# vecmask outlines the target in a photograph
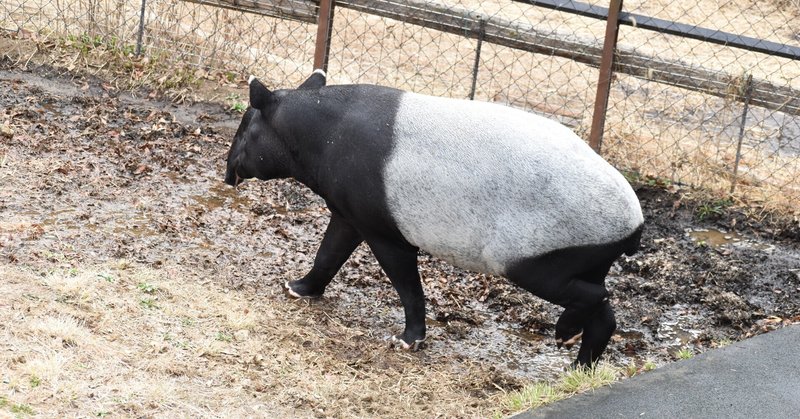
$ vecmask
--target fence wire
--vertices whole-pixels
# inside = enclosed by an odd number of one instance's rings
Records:
[[[631,173],[699,186],[745,198],[753,204],[798,210],[800,199],[800,61],[642,29],[634,25],[621,27],[601,153],[615,165]],[[599,74],[597,70],[606,26],[605,21],[517,1],[501,0],[336,0],[328,59],[329,83],[374,83],[435,95],[499,102],[556,118],[587,139]],[[247,1],[203,0],[181,1],[151,0],[3,0],[0,5],[0,45],[10,49],[17,40],[32,40],[39,45],[99,45],[131,55],[139,51],[150,60],[225,74],[234,82],[254,73],[274,87],[297,86],[313,69],[318,3],[305,0],[257,0]],[[687,4],[661,0],[626,2],[622,11],[800,48],[800,0],[704,0]],[[58,55],[51,62],[69,69],[75,59]],[[608,8],[608,1],[592,0],[583,3]]]
[[[685,70],[663,77],[636,77],[618,73],[613,84],[604,139],[604,155],[618,166],[665,179],[709,188],[722,192],[732,191],[754,204],[796,209],[800,199],[800,111],[787,103],[800,97],[800,61],[629,27],[621,27],[618,47],[622,54],[636,54],[649,57],[642,72],[664,67],[661,63],[680,64]],[[798,47],[800,43],[800,2],[783,0],[756,2],[730,0],[696,3],[637,2],[625,11]],[[702,83],[712,86],[705,90],[696,87]]]

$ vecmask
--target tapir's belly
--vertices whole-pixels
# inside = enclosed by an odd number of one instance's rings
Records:
[[[392,152],[385,165],[383,175],[388,207],[400,231],[410,243],[459,267],[485,273],[504,274],[510,263],[565,247],[611,243],[626,237],[642,224],[642,217],[638,199],[625,179],[568,129],[553,121],[510,108],[483,103],[447,99],[404,93],[395,122]]]

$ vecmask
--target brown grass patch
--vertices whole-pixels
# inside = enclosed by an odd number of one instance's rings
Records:
[[[123,264],[124,269],[109,265],[86,270],[39,273],[24,268],[0,267],[0,274],[4,279],[4,305],[0,307],[0,321],[6,326],[0,344],[0,361],[4,382],[1,394],[11,405],[27,405],[37,414],[48,416],[98,415],[225,417],[236,416],[306,417],[484,417],[491,414],[502,393],[491,385],[491,371],[465,360],[458,368],[421,362],[421,356],[387,349],[379,339],[332,321],[323,328],[309,321],[307,304],[291,302],[278,295],[253,295],[243,291],[227,290],[195,273],[174,266],[156,270]]]

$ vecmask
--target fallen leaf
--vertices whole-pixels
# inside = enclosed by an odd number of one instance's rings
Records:
[[[141,174],[148,170],[148,168],[146,165],[142,164],[140,164],[134,171],[133,173],[137,175]]]
[[[2,124],[1,126],[0,124],[0,134],[4,137],[10,138],[14,136],[14,131],[10,126],[6,124]]]

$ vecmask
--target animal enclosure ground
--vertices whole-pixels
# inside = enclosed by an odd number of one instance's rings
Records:
[[[102,80],[61,75],[45,66],[29,72],[0,68],[0,323],[4,324],[0,338],[0,412],[29,411],[47,416],[123,414],[133,416],[153,415],[303,417],[485,417],[501,410],[505,394],[533,381],[553,379],[576,354],[555,348],[552,337],[559,309],[517,289],[503,279],[461,271],[423,254],[419,261],[428,303],[429,338],[425,350],[412,354],[387,348],[386,338],[402,328],[402,306],[368,249],[361,247],[345,265],[323,299],[309,303],[288,300],[279,288],[283,281],[303,275],[309,269],[328,217],[323,201],[293,181],[247,182],[235,190],[222,183],[225,155],[240,115],[216,104],[170,105],[139,94],[120,92]],[[641,253],[618,261],[608,279],[619,327],[605,356],[609,363],[632,372],[650,361],[663,366],[688,352],[698,352],[800,320],[800,229],[795,221],[755,221],[720,201],[698,199],[692,190],[636,183],[647,224]]]

